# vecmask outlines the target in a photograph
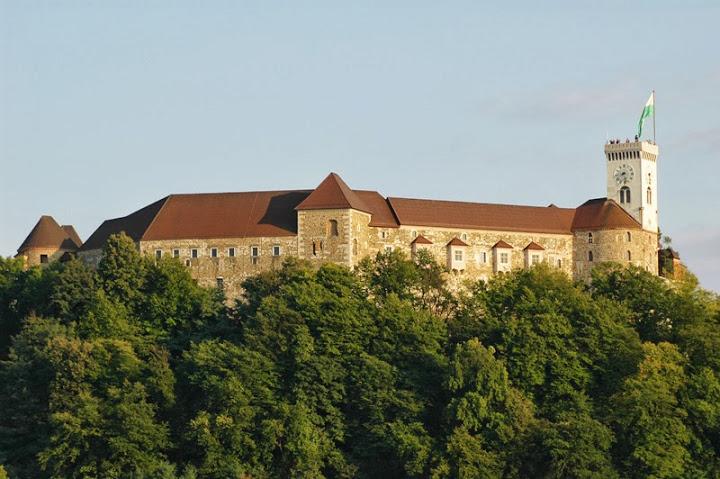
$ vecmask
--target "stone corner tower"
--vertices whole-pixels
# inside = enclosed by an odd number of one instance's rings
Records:
[[[644,140],[626,141],[612,140],[604,146],[607,168],[607,198],[615,201],[642,225],[643,230],[656,233],[658,229],[658,206],[657,169],[658,147],[655,142]]]

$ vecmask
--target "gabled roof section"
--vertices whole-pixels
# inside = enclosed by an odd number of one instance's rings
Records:
[[[83,251],[103,248],[106,241],[109,236],[123,232],[136,242],[140,240],[147,229],[163,206],[168,200],[169,197],[165,197],[127,216],[104,221],[91,235],[82,246]]]
[[[434,243],[422,235],[417,235],[419,236],[415,237],[411,244],[432,244]]]
[[[68,225],[63,227],[58,224],[52,216],[43,214],[18,249],[18,253],[31,248],[46,248],[44,247],[63,249],[74,251],[78,249],[82,243],[73,227]]]
[[[310,195],[295,208],[299,210],[330,209],[353,209],[369,213],[372,213],[371,209],[366,205],[354,191],[350,189],[346,183],[335,173],[330,173]]]
[[[575,209],[569,208],[525,206],[512,205],[401,198],[389,197],[388,201],[400,225],[409,225],[464,229],[565,234],[570,234]]]
[[[453,239],[448,242],[446,246],[467,246],[469,245],[456,237],[453,238]]]
[[[291,191],[277,191],[170,195],[125,217],[104,221],[83,246],[83,250],[102,248],[108,237],[113,234],[124,232],[135,241],[255,237],[270,237],[293,236],[297,234],[297,215],[294,208],[311,194],[309,190],[295,190]]]
[[[376,191],[352,190],[369,209],[372,216],[369,226],[375,227],[398,228],[399,224],[386,198]]]
[[[545,250],[545,248],[533,241],[532,241],[523,249],[526,250],[539,250],[537,251]]]
[[[614,200],[606,198],[595,198],[587,201],[576,209],[572,225],[573,231],[577,230],[614,229],[641,229],[642,225],[638,222],[618,204]]]
[[[500,240],[492,247],[495,248],[510,249],[514,248],[509,244],[502,240]]]

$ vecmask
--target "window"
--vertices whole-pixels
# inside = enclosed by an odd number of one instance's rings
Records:
[[[211,248],[211,257],[213,258],[217,258],[218,256],[218,249],[216,248]]]
[[[251,256],[251,263],[253,264],[257,264],[259,263],[260,249],[258,246],[251,246],[250,250]]]
[[[393,247],[391,246],[385,246],[385,252],[391,252],[393,251]]]
[[[650,187],[648,187],[646,193],[646,200],[648,204],[652,204],[652,191]]]
[[[162,250],[156,250],[155,253],[155,258],[157,259],[161,259],[162,255]]]
[[[590,251],[588,253],[588,260],[589,262],[593,262],[593,253],[594,252]]]
[[[328,236],[338,236],[339,234],[338,228],[338,224],[337,220],[332,219],[334,220],[329,220],[328,225]]]
[[[500,253],[500,263],[503,264],[507,264],[509,259],[508,254],[509,253],[504,252],[502,253]]]
[[[593,242],[593,235],[590,231],[590,233],[588,233],[588,243],[592,244]]]
[[[557,259],[557,266],[558,268],[562,268],[562,259]]]
[[[631,196],[629,187],[625,186],[623,186],[620,190],[620,200],[621,204],[630,203],[631,201]]]
[[[234,247],[230,247],[229,249],[228,247],[228,256],[231,257],[235,257],[236,255],[236,249]]]
[[[631,252],[629,249],[626,254],[627,256],[627,260],[630,261],[632,260],[631,253]]]
[[[216,280],[216,285],[217,289],[222,290],[224,290],[224,279],[221,277],[217,277]]]
[[[538,254],[535,254],[531,255],[531,263],[532,265],[536,265],[540,263],[540,255]]]
[[[380,234],[381,239],[386,239],[387,237],[387,232],[385,231],[381,231]]]
[[[272,249],[272,255],[276,257],[280,256],[281,254],[281,247],[278,245],[274,245]]]
[[[631,242],[632,241],[632,237],[631,232],[628,231],[626,234],[626,238],[627,242]]]
[[[486,263],[487,261],[487,254],[486,252],[482,252],[480,255],[480,262],[482,263]]]
[[[174,249],[173,252],[173,257],[175,258],[179,258],[180,254],[180,250],[178,249]]]
[[[43,264],[47,264],[48,262],[48,255],[46,254],[41,254],[40,257],[40,263]]]
[[[196,249],[191,249],[191,258],[198,258],[198,250]]]
[[[455,250],[454,253],[454,257],[455,261],[463,261],[463,251],[461,250]]]
[[[190,259],[186,259],[185,262],[185,266],[190,266],[191,264],[191,263]]]
[[[411,233],[411,234],[413,238],[417,237],[418,234],[416,230],[413,230]]]
[[[467,241],[468,237],[469,236],[465,233],[464,232],[461,236],[461,237],[463,241]]]
[[[313,241],[312,244],[312,254],[313,256],[317,256],[317,247],[316,242]]]

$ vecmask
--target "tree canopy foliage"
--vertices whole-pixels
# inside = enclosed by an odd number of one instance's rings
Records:
[[[691,278],[673,284],[640,270],[608,264],[595,269],[591,283],[575,283],[560,272],[541,266],[458,288],[449,287],[447,273],[423,253],[411,259],[392,251],[364,261],[353,271],[338,265],[314,266],[296,259],[244,281],[245,296],[230,307],[219,290],[199,287],[179,261],[142,257],[128,236],[112,236],[96,271],[77,260],[24,270],[18,260],[0,260],[0,478],[436,478],[720,478],[720,301]]]

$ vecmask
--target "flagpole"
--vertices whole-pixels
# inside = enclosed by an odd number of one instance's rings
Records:
[[[655,98],[655,90],[652,91],[653,101],[653,143],[656,144],[656,131],[655,112],[656,105]]]

